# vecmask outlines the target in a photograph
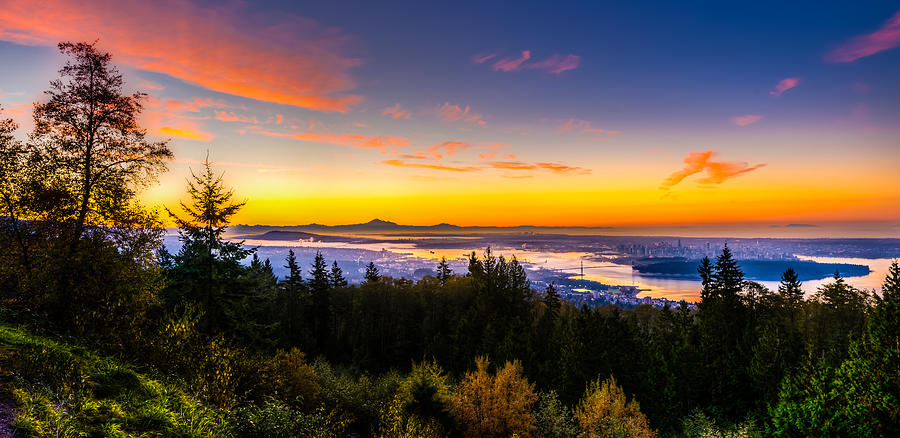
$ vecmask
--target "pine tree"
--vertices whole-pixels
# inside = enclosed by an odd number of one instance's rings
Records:
[[[240,289],[238,279],[244,271],[239,262],[254,253],[255,249],[245,249],[242,242],[226,241],[223,236],[230,219],[245,203],[232,203],[233,191],[225,187],[221,176],[215,175],[208,159],[204,162],[203,172],[198,175],[192,171],[192,180],[188,180],[189,203],[181,202],[180,206],[186,217],[182,217],[167,209],[170,216],[179,228],[179,238],[183,245],[177,256],[169,290],[177,295],[169,300],[175,303],[185,298],[199,302],[205,311],[206,329],[219,329],[229,326],[227,319],[234,314],[233,308],[246,291]]]
[[[320,293],[326,292],[330,288],[331,284],[327,267],[324,257],[321,252],[317,251],[310,273],[310,277],[308,284],[314,295]]]
[[[337,288],[342,288],[347,286],[348,284],[347,280],[343,276],[342,270],[339,266],[336,260],[333,263],[331,270],[330,277],[332,287]]]
[[[291,248],[288,255],[285,260],[288,264],[283,267],[288,269],[288,273],[284,280],[281,281],[280,285],[283,290],[291,297],[299,295],[303,288],[302,270],[297,263],[294,251]]]
[[[791,303],[795,303],[802,299],[803,295],[803,292],[801,288],[802,285],[798,278],[797,274],[792,268],[788,268],[782,275],[779,287],[779,293]]]
[[[697,269],[701,279],[702,288],[701,293],[701,298],[705,300],[709,298],[713,295],[715,288],[715,272],[710,260],[709,257],[704,257]]]
[[[437,277],[441,285],[444,285],[447,280],[452,275],[452,271],[447,262],[445,257],[442,257],[438,265],[437,272]]]
[[[370,262],[366,267],[365,277],[365,283],[369,283],[369,284],[378,282],[380,278],[379,272],[374,262]]]
[[[328,340],[330,336],[329,327],[331,316],[330,300],[329,291],[331,284],[325,260],[322,254],[317,251],[310,273],[312,278],[309,281],[309,285],[312,295],[313,314],[311,319],[313,325],[312,329],[319,351],[323,352],[328,344]]]
[[[729,299],[737,297],[741,291],[744,281],[744,276],[736,260],[734,259],[730,250],[726,244],[723,249],[722,254],[716,259],[715,278],[715,283],[719,294],[724,297]]]
[[[302,278],[302,271],[297,263],[294,251],[291,248],[286,259],[287,265],[283,266],[288,269],[288,275],[280,282],[280,287],[285,296],[284,296],[286,315],[284,327],[286,331],[285,339],[287,339],[290,345],[296,345],[297,331],[300,328],[298,323],[301,303],[301,295],[304,288],[304,284]]]
[[[561,304],[560,297],[554,286],[552,282],[548,284],[548,285],[544,292],[543,301],[547,308],[548,313],[553,319],[558,315]]]

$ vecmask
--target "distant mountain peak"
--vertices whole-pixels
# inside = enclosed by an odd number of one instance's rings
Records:
[[[390,221],[386,221],[379,219],[376,218],[371,220],[364,225],[378,225],[391,226],[395,226],[398,224]]]

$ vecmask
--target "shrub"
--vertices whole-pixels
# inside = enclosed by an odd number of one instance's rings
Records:
[[[533,386],[523,375],[523,370],[519,361],[507,362],[494,376],[488,372],[489,362],[487,358],[481,357],[476,360],[476,370],[466,374],[458,386],[453,402],[453,412],[459,429],[468,437],[488,437],[531,436],[536,429],[535,419],[531,412],[532,406],[537,399]]]
[[[646,417],[640,410],[640,406],[636,400],[628,401],[621,387],[617,386],[615,378],[611,377],[601,382],[599,378],[589,385],[583,398],[574,412],[582,431],[581,436],[586,437],[652,437],[656,435],[650,427]]]

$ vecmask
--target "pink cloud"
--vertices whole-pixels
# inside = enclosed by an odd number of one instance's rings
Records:
[[[482,126],[486,125],[482,115],[472,112],[469,106],[463,108],[458,105],[452,105],[446,102],[436,109],[437,116],[446,121],[464,121],[474,123]]]
[[[343,94],[355,86],[349,71],[362,63],[358,57],[347,55],[350,38],[337,29],[324,27],[314,21],[282,12],[267,16],[254,12],[246,2],[229,2],[207,6],[180,0],[160,0],[156,1],[124,0],[119,1],[47,0],[37,5],[31,2],[5,2],[0,11],[0,40],[27,45],[53,45],[62,40],[91,41],[99,39],[99,47],[114,54],[113,62],[139,69],[162,73],[211,90],[263,101],[296,106],[324,112],[344,112],[362,100],[360,96]]]
[[[408,120],[412,114],[408,111],[403,109],[399,103],[398,103],[390,107],[386,108],[382,111],[382,115],[389,116],[395,119],[403,118]]]
[[[450,166],[435,164],[415,163],[403,162],[405,161],[390,159],[392,160],[384,160],[378,163],[398,167],[420,168],[427,169],[448,171],[461,172],[470,172],[480,170],[476,167],[466,166]]]
[[[573,131],[588,135],[583,138],[579,137],[580,140],[595,140],[604,141],[609,139],[608,136],[613,136],[618,134],[618,131],[610,131],[603,129],[593,127],[591,122],[579,119],[570,118],[559,127],[558,133],[562,134],[568,132]]]
[[[576,55],[569,55],[563,56],[559,54],[555,54],[543,61],[533,63],[528,65],[526,68],[544,70],[554,74],[558,74],[578,67],[580,63],[580,57]]]
[[[276,114],[276,124],[280,124],[283,123],[284,118],[282,114]]]
[[[787,78],[782,80],[776,85],[775,89],[769,92],[769,94],[774,96],[779,97],[786,91],[797,86],[801,80],[797,78]]]
[[[753,115],[747,114],[749,115],[737,116],[732,118],[733,123],[737,125],[742,127],[750,125],[758,122],[763,119],[763,115]]]
[[[667,188],[675,186],[689,176],[706,171],[706,176],[697,181],[701,184],[720,184],[729,179],[765,166],[767,164],[761,164],[749,167],[746,162],[722,162],[712,161],[712,157],[716,154],[711,150],[700,152],[692,152],[684,159],[685,167],[673,173],[663,181],[662,188]]]
[[[487,61],[496,57],[497,55],[493,53],[490,54],[476,55],[472,58],[472,62],[475,64],[481,64]]]
[[[300,141],[322,143],[344,146],[362,149],[379,149],[386,150],[394,148],[411,147],[411,142],[408,138],[391,136],[367,136],[362,134],[350,133],[342,133],[338,134],[330,133],[319,133],[309,132],[289,133],[268,131],[259,129],[249,131],[258,134],[272,137],[293,139]]]
[[[867,34],[858,36],[851,39],[825,55],[825,61],[840,63],[852,62],[858,59],[879,53],[880,52],[900,46],[900,10],[889,19],[877,31]]]
[[[250,117],[239,115],[233,112],[215,110],[215,119],[220,121],[229,122],[239,122],[257,124],[259,123],[256,117]]]
[[[508,72],[518,70],[524,62],[530,59],[531,55],[530,51],[526,50],[521,52],[521,56],[516,58],[510,57],[504,58],[496,62],[491,68],[495,71],[499,71]]]

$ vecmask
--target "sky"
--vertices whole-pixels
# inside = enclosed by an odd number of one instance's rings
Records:
[[[281,225],[361,223],[375,218],[408,224],[517,225],[643,227],[771,227],[804,224],[830,230],[866,229],[864,234],[900,238],[900,6],[895,2],[543,2],[267,2],[0,0],[0,106],[20,124],[23,137],[31,127],[30,112],[64,61],[54,45],[61,40],[97,41],[125,76],[127,90],[148,92],[140,122],[154,138],[169,139],[175,158],[168,170],[140,194],[147,205],[173,207],[184,197],[185,181],[207,156],[246,206],[235,218],[236,223]]]

